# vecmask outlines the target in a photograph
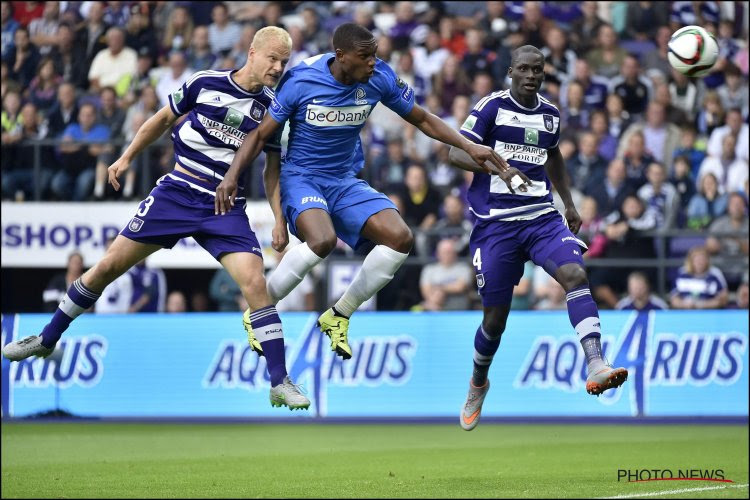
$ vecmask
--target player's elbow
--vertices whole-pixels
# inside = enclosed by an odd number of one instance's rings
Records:
[[[449,152],[449,162],[452,164],[458,164],[459,162],[458,163],[459,148],[455,147],[456,146],[451,146]]]

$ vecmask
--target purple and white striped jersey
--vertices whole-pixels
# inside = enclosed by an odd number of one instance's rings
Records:
[[[274,96],[273,90],[264,86],[258,93],[251,93],[243,89],[231,78],[235,70],[208,71],[196,73],[177,90],[169,96],[169,104],[175,115],[189,115],[172,133],[176,163],[206,181],[187,180],[181,175],[178,180],[186,182],[196,189],[214,194],[216,188],[229,168],[236,152],[246,135],[260,124]],[[280,145],[269,141],[263,149],[267,152],[280,152]],[[238,181],[238,195],[243,195],[244,173]]]
[[[473,142],[491,147],[511,165],[526,174],[533,183],[525,193],[515,189],[515,194],[511,193],[500,177],[476,172],[468,194],[470,209],[480,220],[529,220],[554,210],[550,184],[544,169],[548,150],[557,147],[560,137],[560,112],[550,101],[539,95],[536,107],[527,108],[518,103],[511,95],[509,90],[489,94],[478,102],[460,129],[460,133]]]
[[[709,270],[705,273],[701,275],[696,275],[688,273],[686,267],[680,267],[678,276],[675,281],[675,286],[672,292],[673,295],[677,295],[682,298],[691,298],[703,300],[708,300],[717,297],[719,293],[728,288],[725,278],[721,270],[714,266],[710,266]]]

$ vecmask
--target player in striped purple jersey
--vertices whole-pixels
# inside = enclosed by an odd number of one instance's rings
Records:
[[[254,312],[250,319],[257,338],[263,347],[271,380],[271,403],[275,406],[285,405],[292,409],[309,407],[309,401],[286,374],[282,326],[274,306],[267,295],[260,245],[249,224],[241,191],[236,205],[223,217],[215,213],[215,189],[223,178],[245,136],[260,124],[274,96],[271,87],[276,85],[290,56],[292,42],[288,33],[281,28],[268,27],[258,31],[249,49],[246,65],[237,70],[198,72],[169,97],[169,103],[143,124],[122,156],[109,167],[109,182],[119,191],[118,177],[128,170],[132,159],[185,116],[172,132],[176,163],[173,171],[163,176],[98,263],[71,285],[51,320],[39,336],[32,336],[6,345],[2,350],[6,358],[16,361],[32,356],[45,357],[52,353],[57,342],[73,320],[97,301],[105,287],[137,263],[161,248],[171,248],[182,238],[191,236],[224,266],[238,285]],[[280,147],[277,142],[266,145],[268,171],[279,171]],[[288,239],[283,218],[274,229],[274,240]]]
[[[461,134],[475,142],[493,147],[513,169],[492,177],[480,169],[463,151],[452,147],[449,157],[456,166],[475,172],[468,196],[470,207],[477,219],[469,241],[477,276],[477,283],[484,307],[484,318],[475,335],[474,368],[467,400],[462,408],[460,423],[468,431],[478,424],[483,401],[489,388],[488,370],[505,328],[514,286],[518,284],[526,261],[530,259],[557,280],[565,290],[570,320],[583,347],[588,365],[587,392],[598,395],[606,390],[620,386],[627,378],[627,369],[610,367],[602,358],[600,324],[597,307],[591,296],[582,257],[587,246],[575,236],[582,223],[572,200],[564,163],[558,147],[560,114],[556,107],[537,93],[544,79],[544,55],[535,47],[527,45],[514,50],[510,70],[511,86],[509,90],[494,93],[479,101],[461,128]],[[553,206],[550,181],[554,184],[565,205],[564,218]],[[506,176],[523,173],[509,183]]]

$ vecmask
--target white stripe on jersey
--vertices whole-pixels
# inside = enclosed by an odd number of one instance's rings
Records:
[[[178,134],[181,141],[187,146],[196,151],[205,155],[213,160],[220,161],[227,164],[227,168],[232,162],[235,155],[234,151],[224,148],[215,147],[207,144],[201,134],[192,128],[191,123],[188,121],[180,128]],[[213,170],[202,167],[206,172],[213,174]],[[196,113],[200,119],[203,115]]]
[[[249,116],[254,103],[266,107],[250,97],[244,97],[239,99],[223,92],[215,90],[201,89],[195,103],[209,105],[220,108],[227,107],[231,107],[242,112],[245,116]],[[216,98],[220,99],[217,102]]]
[[[474,110],[481,111],[485,107],[487,103],[496,98],[500,98],[507,97],[509,91],[506,90],[504,91],[495,92],[483,98],[475,105]]]
[[[211,190],[205,188],[201,186],[190,182],[182,178],[168,173],[163,176],[156,181],[157,186],[165,178],[163,177],[168,177],[174,180],[182,182],[186,184],[192,188],[197,190],[211,195],[215,197],[215,192]],[[245,200],[245,197],[236,197],[235,200]]]
[[[190,87],[194,82],[196,80],[203,77],[218,76],[222,76],[228,72],[226,71],[222,71],[204,70],[206,71],[201,71],[194,74],[186,83],[186,87]]]
[[[205,167],[194,161],[181,155],[177,155],[177,160],[185,166],[203,173],[209,176],[209,178],[215,178],[223,180],[224,177],[209,168]]]
[[[553,134],[557,132],[559,125],[559,118],[553,115],[547,114],[552,117],[553,126],[551,131],[546,128],[544,122],[544,113],[532,114],[521,113],[499,107],[495,120],[495,124],[499,126],[506,126],[522,128],[531,128]]]
[[[477,213],[470,206],[470,209],[477,217],[482,219],[515,220],[522,220],[533,219],[543,214],[557,210],[549,203],[541,203],[537,204],[527,205],[506,209],[491,208],[489,215],[485,215]],[[522,215],[513,215],[519,213]]]

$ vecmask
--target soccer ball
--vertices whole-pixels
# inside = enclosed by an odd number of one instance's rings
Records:
[[[707,75],[717,60],[719,51],[717,42],[713,35],[700,26],[687,26],[680,29],[673,34],[668,44],[668,59],[672,67],[684,74],[691,77],[698,77]]]

